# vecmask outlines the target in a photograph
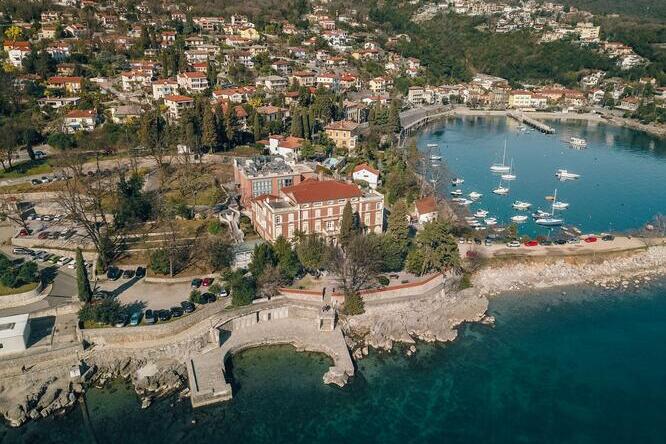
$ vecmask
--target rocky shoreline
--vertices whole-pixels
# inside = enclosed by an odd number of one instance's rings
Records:
[[[605,288],[629,289],[639,287],[666,274],[666,246],[655,246],[632,254],[599,258],[559,258],[548,261],[509,261],[482,268],[473,275],[473,288],[458,290],[459,278],[449,276],[446,288],[432,295],[408,301],[383,304],[367,304],[365,314],[341,318],[341,325],[354,359],[359,360],[368,354],[370,348],[389,351],[398,343],[406,344],[406,355],[415,354],[417,341],[434,342],[448,342],[456,339],[459,325],[468,322],[494,323],[492,317],[487,314],[489,298],[503,292],[585,284]],[[75,407],[88,387],[102,387],[111,381],[120,378],[130,380],[145,409],[156,399],[179,393],[181,398],[188,397],[187,372],[182,358],[205,347],[205,338],[197,338],[186,342],[148,350],[112,350],[94,347],[84,353],[82,375],[71,380],[68,368],[63,368],[62,363],[42,364],[35,373],[27,372],[3,378],[0,384],[0,410],[9,426],[18,427],[28,421],[68,411]]]

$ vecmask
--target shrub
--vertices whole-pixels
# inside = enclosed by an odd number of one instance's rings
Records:
[[[208,225],[208,232],[212,235],[217,235],[221,232],[222,228],[222,227],[221,223],[217,220],[212,220]]]
[[[364,305],[362,297],[357,293],[350,294],[346,294],[345,299],[343,312],[348,315],[356,315],[364,313]]]
[[[388,286],[390,282],[390,280],[385,276],[378,276],[377,279],[378,283],[382,286]]]
[[[202,302],[202,293],[198,290],[192,290],[189,297],[190,302],[196,303],[199,304]]]
[[[83,308],[79,312],[79,321],[89,321],[104,324],[110,324],[116,317],[122,313],[124,309],[117,300],[110,299],[105,299],[100,302],[95,304],[89,303],[85,304]]]
[[[209,287],[209,291],[214,294],[218,296],[222,289],[222,286],[217,283],[215,283]]]

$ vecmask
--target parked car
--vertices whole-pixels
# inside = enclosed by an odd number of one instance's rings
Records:
[[[147,309],[144,315],[144,321],[148,324],[153,324],[157,321],[157,317],[155,312],[151,309]]]
[[[572,244],[578,244],[580,243],[580,239],[578,238],[572,238],[568,240],[567,243]]]
[[[122,277],[125,279],[129,279],[133,278],[135,273],[134,270],[128,269],[126,270],[124,270]]]
[[[125,314],[119,314],[114,321],[113,325],[118,328],[123,327],[127,324],[128,320],[128,316]]]
[[[32,231],[28,229],[23,228],[18,232],[17,237],[21,237],[28,236]]]
[[[564,239],[558,239],[554,241],[556,243],[554,244],[560,245],[564,245],[568,242]]]
[[[615,238],[615,236],[610,234],[604,234],[601,239],[604,241],[613,241]]]
[[[584,242],[589,243],[593,243],[597,241],[598,240],[596,236],[589,236],[584,239]]]
[[[195,304],[189,301],[184,301],[180,303],[180,304],[185,314],[186,313],[192,313],[195,309]]]
[[[161,321],[162,322],[167,321],[171,319],[171,311],[169,310],[163,309],[156,312],[160,322]]]
[[[116,267],[110,267],[107,271],[107,278],[114,281],[120,278],[122,271]]]
[[[22,247],[16,247],[18,248],[13,248],[12,253],[16,255],[25,255],[29,254],[27,249]]]
[[[138,279],[145,277],[146,273],[146,269],[143,267],[139,267],[141,266],[137,267],[135,273],[135,277]]]
[[[515,248],[520,247],[521,243],[516,240],[512,240],[514,241],[511,241],[506,244],[508,246],[506,247]]]
[[[543,246],[552,246],[553,244],[554,243],[550,240],[541,240],[539,244]]]
[[[208,287],[212,284],[214,279],[212,278],[207,277],[202,280],[202,286],[204,287]]]
[[[178,306],[173,306],[175,307],[171,307],[170,312],[171,310],[171,315],[175,318],[181,317],[182,316],[184,311],[183,310],[182,308]]]
[[[40,179],[36,179],[36,178],[31,180],[31,184],[34,186],[37,185],[42,184],[42,181]]]
[[[205,293],[202,295],[202,299],[206,299],[208,303],[212,303],[217,301],[217,296],[212,293]]]
[[[481,245],[482,243],[481,239],[477,238],[474,238],[474,243],[477,245]]]
[[[484,245],[487,246],[492,246],[494,242],[493,241],[492,239],[485,239],[484,241]]]
[[[199,288],[202,284],[202,279],[196,278],[194,279],[192,279],[191,284],[192,288]]]
[[[130,317],[130,325],[132,326],[136,326],[140,324],[142,314],[141,311],[134,311]]]
[[[47,231],[43,231],[38,235],[38,239],[42,239],[41,240],[45,239],[49,236],[49,232]]]
[[[539,245],[538,241],[534,240],[532,240],[524,243],[525,246],[528,247],[534,247]]]
[[[227,297],[229,295],[227,291],[224,287],[221,287],[219,294],[219,297]]]

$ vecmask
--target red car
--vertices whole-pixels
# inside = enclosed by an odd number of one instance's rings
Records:
[[[24,228],[22,228],[19,232],[17,236],[19,237],[23,237],[28,235],[31,234],[31,230],[28,230]]]
[[[593,243],[597,241],[597,237],[593,236],[590,236],[586,238],[585,237],[584,242],[589,243]]]
[[[534,240],[532,240],[524,243],[525,246],[528,247],[532,247],[537,246],[539,245],[538,241]]]
[[[48,231],[44,231],[38,235],[38,239],[45,239],[49,236],[49,232]]]
[[[202,286],[204,287],[208,287],[212,284],[214,279],[212,278],[204,278],[202,282]]]

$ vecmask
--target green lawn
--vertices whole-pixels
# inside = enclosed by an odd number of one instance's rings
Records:
[[[15,164],[9,169],[5,171],[0,171],[0,178],[5,179],[18,178],[24,176],[28,176],[49,173],[53,171],[53,167],[49,163],[48,159],[43,159],[39,160],[30,160]]]
[[[39,284],[35,283],[31,283],[15,288],[9,288],[5,286],[0,283],[0,296],[3,296],[27,292],[35,288]]]

